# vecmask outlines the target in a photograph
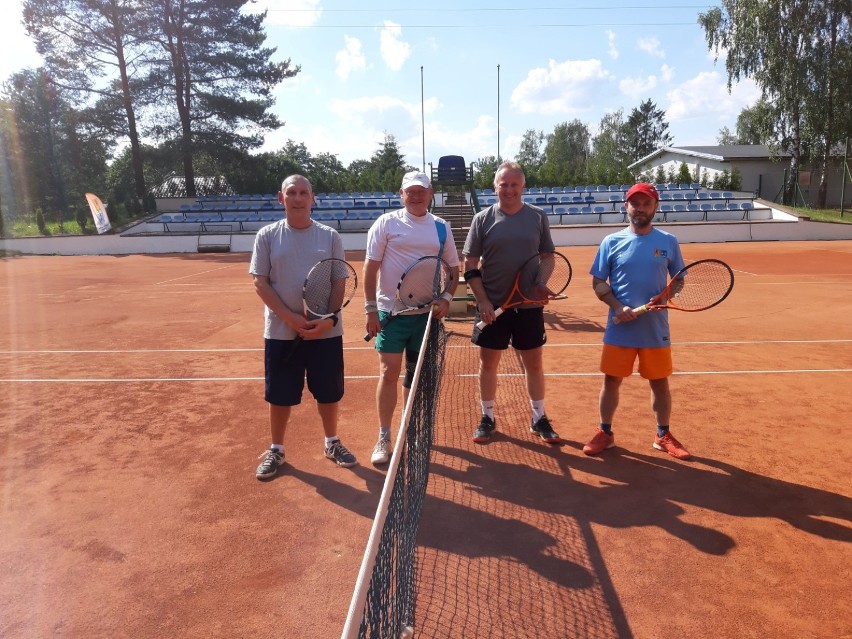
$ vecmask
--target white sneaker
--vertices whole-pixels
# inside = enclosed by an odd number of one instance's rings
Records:
[[[377,442],[373,450],[371,457],[371,463],[374,465],[384,464],[388,462],[390,458],[391,447],[390,438],[380,437]]]

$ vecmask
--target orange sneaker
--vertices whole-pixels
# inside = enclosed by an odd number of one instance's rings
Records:
[[[599,429],[595,435],[583,448],[583,452],[587,455],[595,455],[600,453],[607,449],[615,446],[614,438],[614,434],[608,434],[602,430]]]
[[[688,459],[692,456],[671,433],[667,433],[662,437],[655,437],[653,445],[654,448],[668,453],[670,455],[678,459],[684,460]]]

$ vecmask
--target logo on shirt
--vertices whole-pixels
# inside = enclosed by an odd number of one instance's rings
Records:
[[[667,251],[663,249],[657,248],[656,248],[654,252],[654,256],[657,257],[663,258],[667,258]]]

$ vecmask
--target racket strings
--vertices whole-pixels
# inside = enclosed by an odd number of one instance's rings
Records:
[[[669,300],[669,304],[687,310],[703,309],[716,304],[724,299],[730,291],[733,285],[733,280],[731,272],[724,264],[712,262],[703,262],[687,269],[681,289],[677,291],[677,285],[673,286]]]
[[[530,261],[521,271],[518,281],[518,288],[521,294],[527,299],[543,299],[554,298],[563,292],[570,282],[572,273],[570,264],[566,258],[558,253],[547,253],[539,255],[539,259]]]
[[[357,287],[357,276],[353,268],[345,261],[329,259],[321,262],[313,268],[306,279],[303,291],[303,295],[306,308],[314,315],[321,316],[336,313],[351,300]]]
[[[397,294],[400,302],[409,307],[421,307],[428,304],[440,296],[449,289],[451,277],[448,269],[440,258],[434,257],[420,259],[405,273],[399,284]]]

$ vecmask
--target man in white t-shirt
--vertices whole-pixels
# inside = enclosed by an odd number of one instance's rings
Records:
[[[382,329],[381,322],[392,310],[399,280],[408,266],[422,257],[440,255],[451,269],[451,283],[449,291],[435,302],[433,317],[441,319],[448,313],[450,302],[458,282],[458,270],[459,260],[449,223],[428,212],[433,196],[430,179],[424,172],[410,171],[403,177],[400,192],[405,208],[389,212],[379,217],[369,230],[363,276],[365,296],[366,330],[369,337],[376,337],[375,347],[380,357],[380,375],[376,396],[379,425],[378,439],[370,460],[375,465],[388,462],[390,455],[390,425],[397,402],[397,383],[402,367],[403,355],[406,360],[406,374],[403,382],[404,398],[410,388],[414,369],[425,329],[429,307],[408,315],[397,316]],[[444,227],[442,248],[438,230],[440,225]]]

